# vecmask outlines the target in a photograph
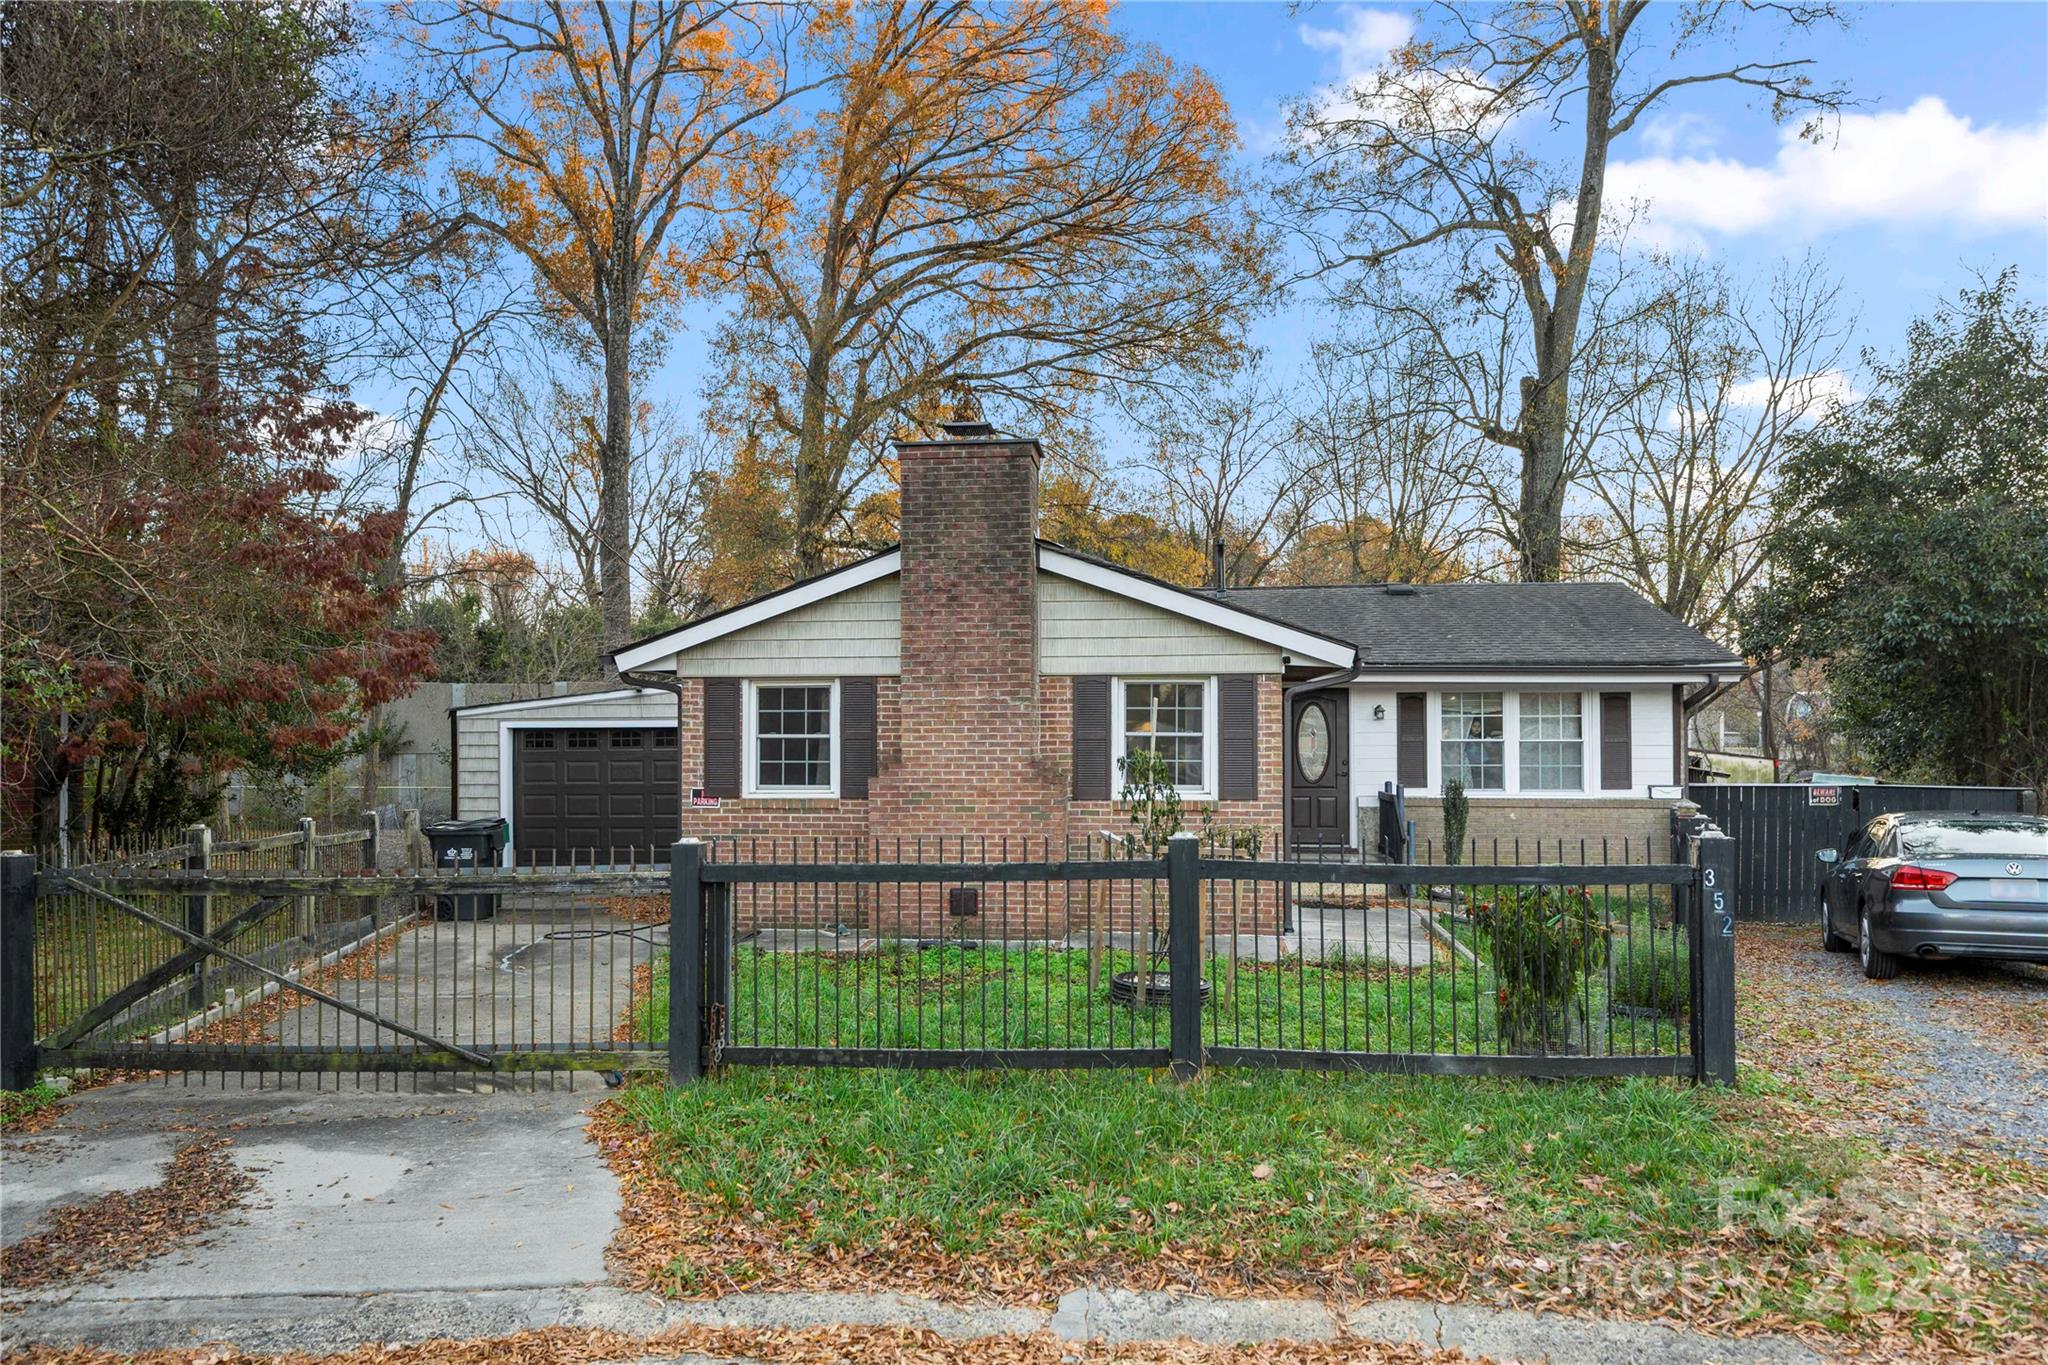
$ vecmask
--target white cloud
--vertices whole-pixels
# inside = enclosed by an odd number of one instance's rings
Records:
[[[1862,224],[1944,226],[1964,233],[2048,227],[2048,121],[2029,128],[1977,124],[1930,95],[1899,111],[1846,115],[1826,142],[1808,143],[1787,128],[1770,164],[1754,165],[1723,157],[1661,155],[1617,162],[1609,170],[1607,203],[1618,207],[1633,200],[1644,203],[1653,242],[1695,244],[1707,234],[1729,235],[1767,231],[1805,235]]]
[[[1392,51],[1408,41],[1415,31],[1412,17],[1396,11],[1354,6],[1341,11],[1342,27],[1328,28],[1304,24],[1299,27],[1300,38],[1309,48],[1335,54],[1337,68],[1335,78],[1338,85],[1347,84],[1370,75],[1381,66]]]
[[[1846,406],[1857,402],[1863,396],[1846,372],[1836,367],[1789,379],[1783,385],[1782,409],[1787,412],[1819,414],[1837,406]],[[1768,406],[1772,393],[1772,381],[1765,376],[1733,384],[1727,393],[1730,405],[1739,408],[1760,410]]]

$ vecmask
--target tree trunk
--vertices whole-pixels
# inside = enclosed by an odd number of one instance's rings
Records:
[[[826,570],[827,528],[837,490],[838,477],[829,437],[826,392],[827,356],[815,351],[806,372],[795,473],[795,572],[799,579],[811,577]]]
[[[1520,580],[1527,582],[1555,582],[1562,573],[1562,517],[1567,482],[1567,444],[1568,414],[1565,375],[1559,374],[1525,383],[1521,480],[1517,533]]]
[[[1598,237],[1614,107],[1615,59],[1607,36],[1593,31],[1586,36],[1585,130],[1580,179],[1570,240],[1564,247],[1551,301],[1545,305],[1540,276],[1553,271],[1534,251],[1518,250],[1518,266],[1532,314],[1536,376],[1523,380],[1519,426],[1522,467],[1517,536],[1522,581],[1556,581],[1562,574],[1562,518],[1569,473],[1569,380],[1577,346],[1577,330]]]
[[[631,565],[632,521],[631,510],[632,424],[630,291],[621,291],[603,343],[606,395],[605,429],[600,464],[599,580],[606,647],[614,648],[632,639]]]

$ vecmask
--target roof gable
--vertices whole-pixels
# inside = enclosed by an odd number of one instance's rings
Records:
[[[1070,579],[1140,602],[1180,618],[1263,643],[1304,661],[1347,667],[1356,653],[1348,643],[1205,594],[1180,587],[1041,541],[1038,548],[1039,572]],[[900,549],[892,549],[612,652],[621,673],[643,670],[665,672],[677,669],[676,655],[900,573]]]

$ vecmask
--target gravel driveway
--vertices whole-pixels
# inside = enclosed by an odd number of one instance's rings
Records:
[[[2048,970],[2023,965],[1960,961],[1909,964],[1897,979],[1881,982],[1864,979],[1854,954],[1827,954],[1819,950],[1817,929],[1758,928],[1744,948],[1749,971],[1776,974],[1789,982],[1848,1036],[1871,1028],[1895,1037],[1886,1065],[1897,1077],[1905,1100],[1903,1120],[1887,1126],[1896,1141],[1985,1144],[2048,1168]]]

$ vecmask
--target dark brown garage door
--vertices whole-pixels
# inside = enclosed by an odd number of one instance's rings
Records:
[[[521,865],[667,860],[668,849],[680,832],[680,779],[676,731],[674,727],[514,729],[512,834],[517,860]]]

